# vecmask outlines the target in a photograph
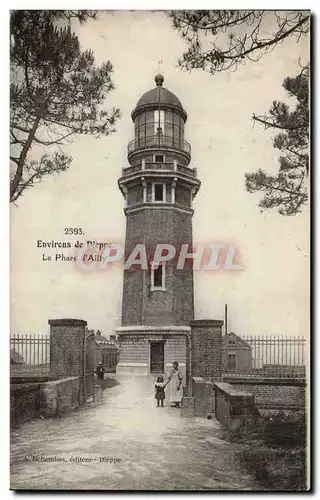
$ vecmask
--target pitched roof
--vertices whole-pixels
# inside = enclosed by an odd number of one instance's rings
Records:
[[[251,349],[250,345],[246,342],[239,336],[233,332],[229,332],[229,333],[223,336],[222,339],[223,344],[229,344],[229,342],[234,341],[235,343],[235,345],[241,345],[244,347],[246,347],[251,350]]]
[[[13,349],[11,349],[10,352],[10,360],[14,362],[16,364],[23,364],[24,362],[24,358],[18,353]]]

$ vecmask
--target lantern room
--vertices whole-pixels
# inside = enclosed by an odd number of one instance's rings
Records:
[[[132,164],[143,159],[147,161],[157,161],[164,162],[177,160],[184,165],[188,165],[190,161],[191,146],[184,138],[184,126],[187,119],[187,114],[183,108],[179,99],[171,92],[163,86],[164,77],[159,73],[155,78],[156,87],[143,95],[139,100],[131,115],[134,123],[134,139],[128,144],[128,160]]]

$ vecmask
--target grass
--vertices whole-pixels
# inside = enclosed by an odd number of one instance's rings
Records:
[[[224,432],[224,438],[245,445],[244,449],[236,454],[240,463],[254,478],[259,484],[263,490],[276,491],[307,491],[306,462],[306,419],[305,412],[288,412],[278,411],[271,414],[267,412],[259,417],[255,425],[248,427],[243,426],[235,432],[229,429]]]
[[[240,463],[255,479],[259,483],[263,490],[280,491],[304,491],[307,489],[306,484],[306,452],[304,448],[287,448],[271,449],[267,447],[257,446],[249,446],[244,450],[238,453],[237,457]]]

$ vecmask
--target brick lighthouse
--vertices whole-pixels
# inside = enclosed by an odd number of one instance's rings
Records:
[[[120,344],[120,361],[117,367],[117,373],[144,375],[169,372],[173,361],[177,360],[184,375],[190,370],[190,362],[188,354],[190,345],[190,323],[194,318],[194,291],[192,266],[186,266],[182,269],[177,269],[176,259],[154,265],[154,250],[157,244],[172,244],[177,250],[187,243],[190,252],[192,245],[192,219],[193,213],[192,202],[200,186],[195,169],[190,167],[191,155],[191,146],[184,138],[184,130],[187,119],[187,114],[178,98],[163,86],[164,78],[160,73],[155,78],[156,87],[142,95],[131,115],[134,125],[134,138],[128,145],[128,166],[124,168],[118,183],[125,200],[126,231],[125,254],[129,255],[134,247],[139,244],[145,245],[148,262],[147,269],[140,266],[132,266],[128,269],[124,268],[122,314],[122,325],[117,330],[118,339]]]

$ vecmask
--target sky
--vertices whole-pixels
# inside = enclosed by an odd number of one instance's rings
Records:
[[[112,14],[100,12],[99,21],[90,21],[81,27],[74,25],[82,47],[93,49],[97,64],[110,59],[114,67],[113,80],[116,88],[107,98],[106,107],[120,107],[122,115],[114,135],[103,138],[78,137],[62,150],[74,157],[70,170],[54,178],[48,178],[25,194],[11,210],[11,333],[45,333],[49,332],[48,319],[66,317],[86,319],[89,328],[99,329],[108,337],[121,324],[122,270],[118,265],[107,271],[83,272],[69,262],[50,262],[42,260],[43,249],[37,248],[37,240],[71,241],[64,234],[64,227],[83,227],[87,239],[112,242],[124,242],[125,231],[124,200],[116,184],[123,167],[127,165],[127,144],[133,137],[131,113],[141,95],[154,87],[154,76],[159,70],[158,61],[162,59],[161,71],[164,75],[164,86],[176,94],[189,114],[184,136],[192,145],[192,166],[196,167],[202,184],[194,203],[193,231],[194,243],[231,242],[236,244],[241,254],[245,269],[241,271],[195,271],[195,318],[224,319],[224,304],[228,304],[228,328],[241,335],[309,335],[309,210],[295,217],[282,217],[276,212],[261,213],[257,205],[261,195],[247,193],[244,186],[244,174],[261,168],[270,173],[276,173],[278,153],[272,146],[271,133],[252,123],[252,114],[265,114],[273,100],[288,100],[282,85],[284,78],[299,73],[298,60],[307,61],[309,55],[308,40],[288,39],[258,62],[244,64],[236,72],[220,73],[213,76],[200,70],[185,73],[177,67],[177,60],[185,48],[185,43],[171,27],[171,23],[164,13],[118,11]]]

